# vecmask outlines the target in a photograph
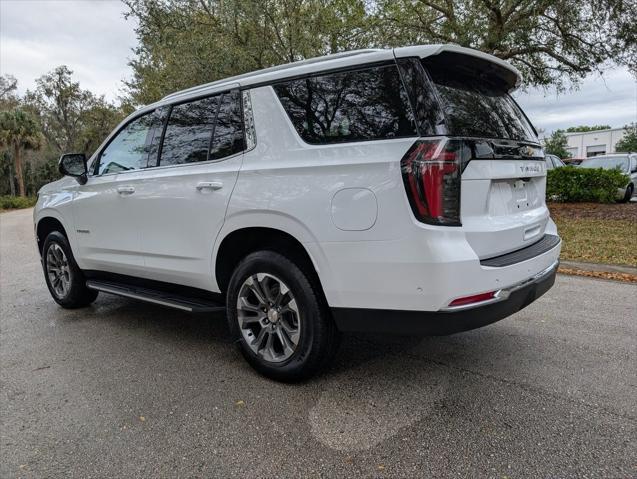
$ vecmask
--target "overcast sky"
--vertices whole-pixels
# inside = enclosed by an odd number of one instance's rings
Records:
[[[82,87],[113,100],[122,93],[122,80],[131,77],[131,71],[127,64],[136,43],[133,22],[123,18],[124,6],[117,0],[0,0],[0,74],[13,74],[18,79],[20,93],[33,86],[36,78],[62,64],[69,66]],[[603,78],[591,76],[582,83],[579,90],[558,95],[553,92],[533,91],[516,93],[517,99],[537,128],[550,132],[555,129],[584,124],[608,124],[616,128],[637,120],[637,83],[627,70],[617,68],[606,72]]]

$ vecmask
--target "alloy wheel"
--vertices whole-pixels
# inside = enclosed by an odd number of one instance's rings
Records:
[[[237,315],[240,330],[244,339],[253,352],[266,361],[276,363],[287,360],[294,354],[299,342],[301,327],[300,314],[296,299],[286,284],[278,278],[270,274],[264,273],[258,273],[248,277],[241,286],[237,300]]]
[[[52,243],[48,249],[46,256],[46,266],[49,282],[56,296],[61,299],[66,297],[70,288],[71,280],[71,272],[68,260],[62,248],[56,243]]]

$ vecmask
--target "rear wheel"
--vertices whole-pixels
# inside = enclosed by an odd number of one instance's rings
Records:
[[[54,300],[63,307],[71,309],[90,305],[97,297],[99,292],[86,288],[84,275],[74,260],[70,246],[66,237],[61,233],[54,231],[48,235],[44,241],[42,255],[45,279],[49,290]]]
[[[308,276],[294,263],[280,254],[270,251],[260,251],[249,255],[237,266],[230,281],[227,298],[227,315],[231,332],[236,340],[244,357],[258,372],[273,379],[289,382],[303,380],[315,374],[331,360],[338,346],[339,334],[327,307]]]

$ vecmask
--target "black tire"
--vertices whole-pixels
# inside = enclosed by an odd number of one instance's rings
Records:
[[[93,290],[86,288],[86,281],[84,276],[74,259],[71,248],[67,239],[61,232],[54,231],[47,236],[44,242],[42,252],[42,261],[45,279],[48,288],[54,300],[63,307],[69,309],[73,309],[87,306],[93,302],[98,297],[98,291]],[[61,261],[66,267],[67,272],[64,275],[68,282],[68,286],[59,291],[53,283],[54,281],[51,276],[57,276],[53,269],[53,265],[48,259],[49,251],[52,250],[58,252],[57,248],[61,249],[64,255]]]
[[[634,191],[634,186],[635,185],[631,184],[627,187],[624,197],[621,201],[622,203],[626,203],[630,201],[633,195]]]
[[[231,278],[227,293],[227,317],[231,333],[245,359],[259,373],[272,379],[284,382],[295,382],[308,379],[329,364],[336,352],[340,339],[340,334],[332,318],[328,307],[317,285],[312,282],[312,277],[283,255],[272,251],[260,251],[251,254],[244,258],[235,269]],[[247,330],[240,329],[237,303],[240,292],[244,291],[246,281],[258,274],[270,276],[275,280],[279,279],[289,290],[298,308],[298,323],[299,333],[296,346],[290,357],[279,362],[268,361],[262,354],[257,354],[253,349],[256,339],[251,347],[244,336]],[[278,321],[283,321],[283,314]]]

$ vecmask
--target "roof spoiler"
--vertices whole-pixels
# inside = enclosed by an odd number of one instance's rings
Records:
[[[506,61],[491,55],[473,49],[447,44],[440,45],[426,45],[395,48],[394,53],[395,58],[412,57],[428,58],[427,63],[434,65],[440,62],[449,66],[449,62],[459,67],[463,67],[484,73],[488,73],[490,77],[497,78],[508,92],[512,92],[520,86],[522,81],[522,75],[516,68]]]

